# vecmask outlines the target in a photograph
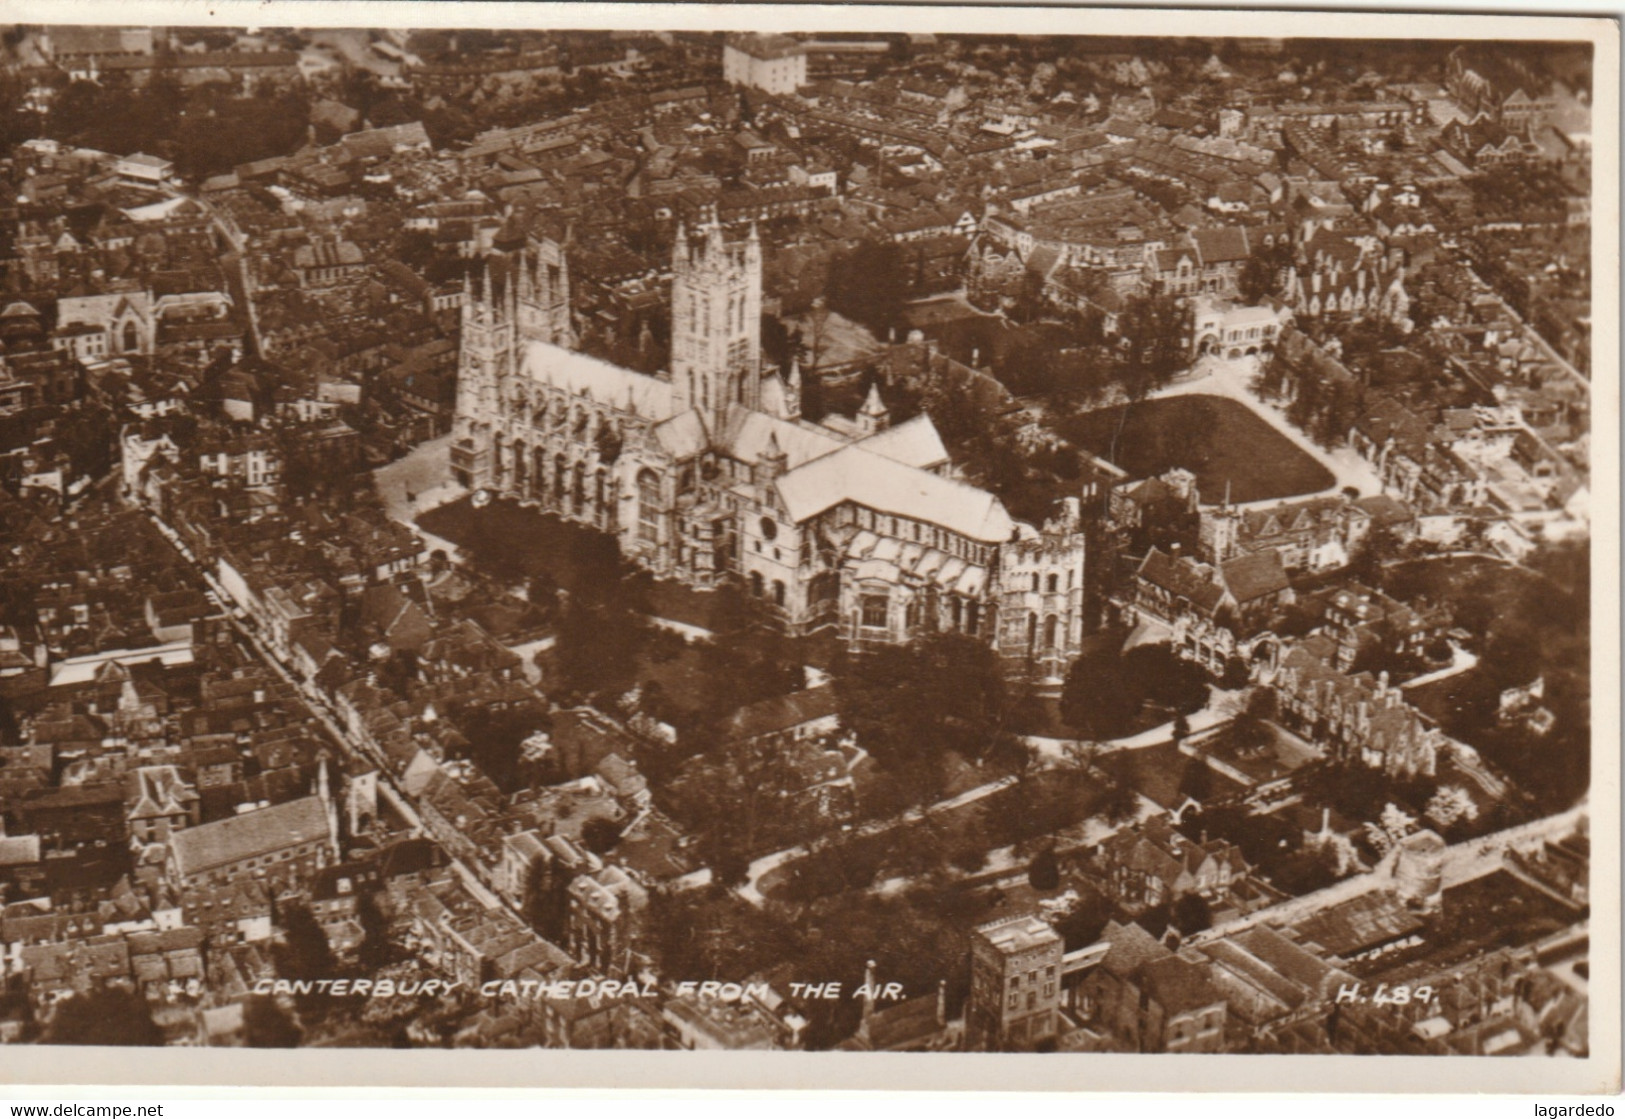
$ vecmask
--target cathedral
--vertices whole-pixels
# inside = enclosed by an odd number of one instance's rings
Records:
[[[568,264],[558,243],[538,238],[485,274],[463,307],[452,472],[462,486],[512,497],[616,536],[623,554],[657,575],[704,589],[732,580],[769,605],[792,634],[834,629],[851,645],[904,642],[929,632],[957,631],[990,641],[1011,667],[1057,684],[1082,642],[1084,544],[1076,498],[1040,529],[1014,520],[997,496],[961,481],[929,415],[893,425],[877,387],[854,417],[831,415],[816,423],[801,417],[799,370],[764,369],[760,346],[763,248],[754,225],[744,237],[730,237],[714,219],[692,233],[679,228],[672,253],[670,368],[654,376],[626,369],[573,350]]]

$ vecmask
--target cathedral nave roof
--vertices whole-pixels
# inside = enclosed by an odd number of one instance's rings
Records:
[[[530,341],[525,348],[522,371],[529,379],[557,387],[573,397],[584,393],[597,403],[618,410],[635,409],[638,414],[659,421],[671,418],[673,411],[672,386],[658,378],[619,367],[611,363],[546,342]]]

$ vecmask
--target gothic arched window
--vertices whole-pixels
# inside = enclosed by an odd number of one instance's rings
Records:
[[[661,498],[659,478],[654,471],[646,469],[639,473],[637,479],[639,510],[639,539],[645,542],[655,544],[659,542],[661,514],[660,507]]]

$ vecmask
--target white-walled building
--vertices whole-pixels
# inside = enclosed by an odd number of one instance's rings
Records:
[[[756,88],[775,95],[792,95],[807,82],[807,54],[803,44],[785,35],[773,34],[742,33],[727,36],[723,52],[723,77],[728,83]]]

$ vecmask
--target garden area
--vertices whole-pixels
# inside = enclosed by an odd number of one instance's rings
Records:
[[[777,867],[758,883],[763,894],[776,900],[806,903],[825,896],[866,889],[877,882],[895,878],[927,876],[950,865],[966,875],[981,870],[990,851],[1047,836],[1104,810],[1125,817],[1133,811],[1133,800],[1115,796],[1101,776],[1074,768],[1042,770],[987,796],[875,834],[848,839]]]
[[[1243,503],[1285,498],[1326,490],[1336,483],[1331,473],[1237,401],[1206,395],[1184,395],[1144,401],[1086,412],[1057,421],[1057,432],[1077,446],[1117,464],[1135,478],[1151,477],[1178,466],[1194,472],[1203,502],[1221,503],[1228,489],[1232,502]]]
[[[474,558],[480,570],[498,579],[517,582],[539,577],[550,580],[560,590],[573,594],[590,585],[633,579],[646,599],[648,611],[656,616],[708,629],[713,621],[714,595],[623,568],[613,537],[505,498],[497,498],[478,508],[466,497],[423,513],[416,521],[425,531],[455,544]]]
[[[1400,563],[1384,570],[1384,591],[1403,601],[1441,603],[1451,610],[1456,626],[1474,635],[1478,664],[1468,671],[1407,691],[1407,699],[1439,723],[1444,732],[1470,745],[1532,798],[1532,810],[1554,812],[1571,805],[1589,789],[1591,747],[1589,546],[1568,543],[1537,551],[1522,568],[1484,557],[1444,557]],[[1555,718],[1543,734],[1524,720],[1502,721],[1499,717],[1502,691],[1527,685],[1539,678],[1544,684],[1541,703]]]

